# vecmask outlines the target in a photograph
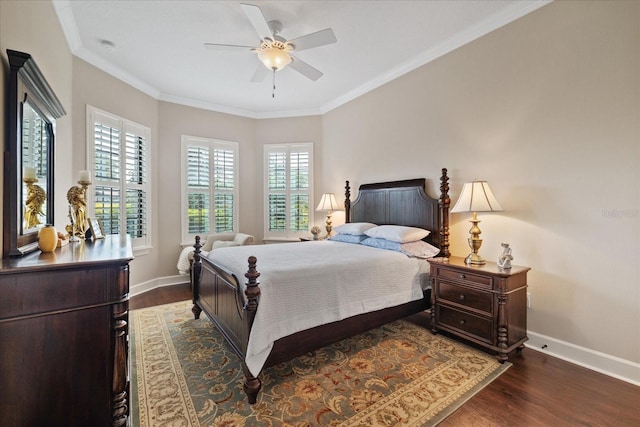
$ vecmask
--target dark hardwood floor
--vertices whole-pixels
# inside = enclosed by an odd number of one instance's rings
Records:
[[[520,353],[516,353],[509,359],[514,365],[440,424],[442,426],[473,426],[477,427],[494,426],[640,426],[640,387],[607,376],[530,349],[526,348]],[[190,299],[190,287],[186,284],[159,288],[131,298],[130,309],[136,309]],[[425,325],[429,317],[423,314],[412,316],[411,321]]]

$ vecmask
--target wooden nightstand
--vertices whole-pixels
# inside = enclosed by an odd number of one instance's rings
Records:
[[[462,257],[452,257],[447,260],[443,258],[430,259],[430,274],[433,288],[432,292],[431,327],[433,333],[442,330],[480,345],[497,353],[497,359],[502,362],[507,360],[509,352],[515,349],[522,349],[527,339],[527,317],[526,296],[528,267],[514,266],[508,270],[500,269],[496,263],[490,262],[480,266],[467,265]]]

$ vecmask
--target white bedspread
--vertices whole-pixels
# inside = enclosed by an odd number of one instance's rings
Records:
[[[245,362],[253,375],[259,374],[276,340],[300,331],[360,314],[398,305],[422,298],[422,283],[428,283],[428,262],[399,253],[360,245],[328,241],[304,242],[222,248],[210,253],[209,258],[232,272],[245,284],[248,257],[252,255],[257,257],[257,269],[261,274],[259,278],[261,293],[259,304],[249,341]]]

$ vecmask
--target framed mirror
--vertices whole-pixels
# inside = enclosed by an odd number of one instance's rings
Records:
[[[54,223],[54,157],[55,121],[66,114],[63,107],[37,66],[31,55],[7,49],[10,68],[8,84],[7,138],[5,142],[4,185],[3,257],[22,255],[37,249],[37,234],[42,226]]]

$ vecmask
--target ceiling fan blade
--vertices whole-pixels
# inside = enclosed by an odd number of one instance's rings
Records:
[[[231,50],[235,51],[240,50],[251,50],[255,48],[251,46],[234,45],[224,44],[208,43],[204,43],[204,45],[206,49],[217,50],[226,50],[230,51]]]
[[[323,30],[308,34],[288,41],[289,44],[294,46],[294,49],[296,52],[329,44],[336,43],[337,39],[332,29],[328,28]]]
[[[267,39],[273,40],[274,37],[270,28],[259,7],[254,5],[246,4],[240,4],[244,12],[262,40]]]
[[[269,73],[270,71],[261,63],[259,63],[250,81],[255,83],[256,82],[262,82]]]
[[[314,81],[318,80],[324,74],[318,70],[307,63],[293,56],[292,57],[292,61],[290,67],[294,69],[306,77]]]

